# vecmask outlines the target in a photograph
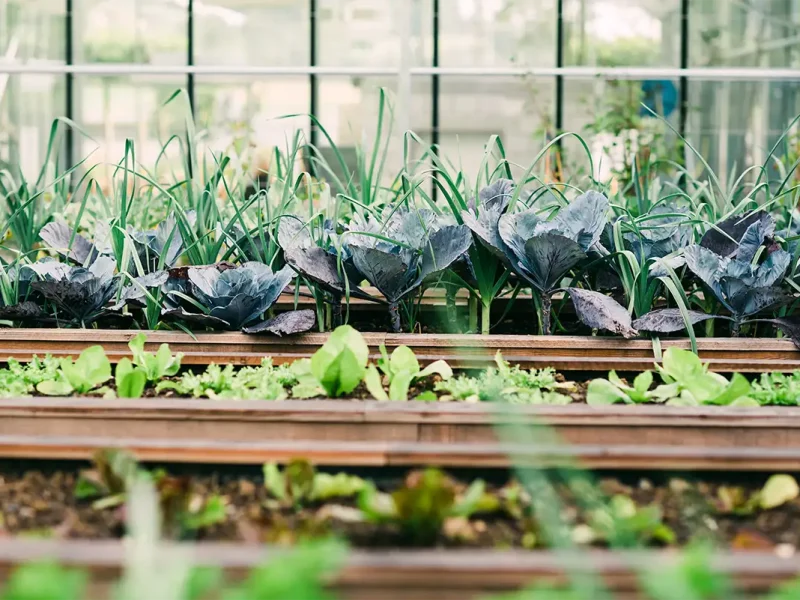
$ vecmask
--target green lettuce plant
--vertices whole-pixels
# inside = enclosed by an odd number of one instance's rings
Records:
[[[413,351],[406,345],[399,346],[389,355],[384,344],[380,348],[381,358],[377,360],[378,368],[372,365],[368,365],[364,378],[364,382],[369,392],[376,400],[387,401],[408,401],[408,392],[412,382],[437,374],[444,380],[450,379],[453,374],[451,367],[443,360],[437,360],[422,369]],[[389,385],[388,395],[384,389],[382,378],[377,368],[381,369]]]
[[[338,397],[351,392],[361,383],[365,375],[369,352],[366,342],[361,334],[350,325],[342,325],[333,331],[323,346],[312,355],[311,359],[296,361],[293,366],[293,371],[299,381],[292,391],[294,397],[311,397],[324,394],[328,397]]]
[[[446,474],[434,467],[410,473],[403,486],[388,494],[380,493],[372,483],[368,483],[359,494],[358,506],[366,520],[375,523],[390,523],[398,527],[404,537],[413,543],[421,545],[430,545],[434,543],[448,518],[468,518],[480,509],[485,493],[485,482],[477,478],[466,491],[460,493],[455,484]]]
[[[130,340],[128,344],[133,356],[133,364],[141,368],[144,372],[148,382],[157,382],[166,377],[170,377],[176,375],[180,369],[183,353],[172,355],[168,344],[161,344],[158,350],[155,354],[143,351],[146,340],[146,334],[140,332]]]
[[[653,374],[648,371],[638,375],[631,386],[622,381],[614,371],[610,371],[608,379],[595,379],[590,382],[587,391],[587,403],[591,405],[606,405],[618,403],[664,403],[675,406],[719,405],[732,406],[758,406],[757,402],[749,397],[751,386],[747,379],[736,372],[730,381],[722,375],[708,371],[708,364],[703,363],[697,355],[689,351],[671,347],[664,352],[662,364],[655,364],[663,383],[652,390]]]
[[[117,396],[123,398],[140,398],[144,391],[147,381],[147,373],[143,368],[136,366],[127,358],[123,358],[118,362],[115,372],[115,380]]]
[[[86,394],[90,392],[99,392],[96,388],[111,378],[111,365],[101,345],[96,345],[85,349],[75,361],[70,356],[60,360],[57,377],[51,380],[40,382],[35,388],[42,394],[54,396],[64,396],[72,394]]]

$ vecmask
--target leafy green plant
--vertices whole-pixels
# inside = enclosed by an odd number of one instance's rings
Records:
[[[42,358],[35,356],[28,363],[23,364],[12,358],[8,358],[8,368],[0,369],[0,397],[11,397],[24,396],[30,394],[38,384],[47,381],[52,381],[58,377],[60,363],[57,358],[48,355]]]
[[[93,500],[92,509],[104,510],[125,504],[137,478],[146,478],[154,483],[157,494],[162,522],[161,531],[173,538],[182,538],[191,532],[223,522],[227,516],[224,500],[218,496],[211,496],[200,500],[194,493],[190,477],[174,477],[161,470],[151,473],[141,468],[133,456],[124,451],[108,449],[96,452],[93,457],[93,469],[81,471],[73,493],[78,500]]]
[[[711,291],[720,303],[731,313],[733,320],[731,334],[737,337],[744,319],[767,308],[789,302],[792,297],[780,285],[793,257],[784,250],[773,247],[770,241],[775,231],[775,220],[767,213],[761,211],[745,217],[735,216],[717,225],[718,229],[709,230],[698,245],[692,245],[684,250],[687,266]]]
[[[14,570],[8,579],[1,595],[2,600],[81,600],[84,596],[88,582],[88,574],[80,570],[64,568],[52,561],[46,561],[27,564],[19,567]]]
[[[115,380],[117,396],[123,398],[140,398],[144,391],[147,381],[147,373],[142,367],[134,367],[129,358],[123,358],[118,362],[115,372]]]
[[[272,497],[281,502],[299,507],[309,502],[328,500],[332,498],[345,498],[352,497],[360,493],[367,484],[362,478],[341,472],[334,475],[317,472],[308,461],[300,459],[294,459],[287,464],[282,471],[276,463],[268,463],[263,466],[264,484]]]
[[[414,544],[425,545],[433,544],[441,532],[446,520],[453,517],[468,518],[480,508],[485,492],[485,484],[481,479],[476,480],[461,494],[455,484],[446,474],[436,468],[429,468],[422,471],[414,471],[407,476],[404,486],[395,490],[389,495],[379,492],[373,484],[367,484],[359,495],[358,506],[366,520],[377,523],[391,523],[398,526],[404,537]]]
[[[156,392],[173,391],[181,395],[196,397],[207,397],[213,399],[244,399],[281,400],[287,397],[286,388],[297,384],[297,378],[290,367],[285,366],[273,367],[271,359],[265,358],[259,367],[246,367],[236,370],[233,364],[228,364],[224,368],[214,364],[209,365],[202,373],[185,372],[178,379],[161,381],[156,386]]]
[[[47,381],[40,382],[36,387],[37,391],[45,395],[64,396],[74,393],[79,394],[84,394],[92,392],[100,392],[96,388],[111,378],[111,365],[102,347],[98,345],[85,349],[75,361],[68,357],[60,360],[57,378]]]
[[[183,354],[179,353],[175,355],[171,354],[168,344],[161,344],[158,350],[155,354],[143,351],[147,336],[143,333],[139,333],[130,340],[128,345],[133,355],[133,364],[142,369],[146,376],[147,381],[152,382],[157,382],[166,377],[170,377],[176,375],[180,368]]]
[[[378,361],[377,369],[374,365],[368,365],[364,378],[364,382],[368,390],[376,400],[389,401],[407,401],[409,388],[413,381],[421,379],[437,374],[444,380],[450,379],[453,373],[449,365],[443,360],[437,360],[422,369],[413,351],[409,347],[402,345],[394,349],[391,355],[388,354],[385,346],[381,344],[380,349],[381,357]],[[383,372],[389,386],[388,396],[384,388],[379,369]]]
[[[605,507],[592,510],[589,516],[588,530],[580,529],[574,533],[585,538],[580,541],[603,541],[615,548],[622,547],[635,547],[641,544],[654,541],[666,544],[671,544],[675,542],[675,533],[662,522],[662,511],[656,504],[644,507],[637,507],[635,503],[630,497],[623,495],[613,495]]]
[[[334,595],[325,589],[324,581],[341,566],[346,556],[346,546],[338,540],[328,539],[299,544],[289,552],[279,554],[271,558],[265,566],[254,569],[242,583],[231,589],[225,590],[221,596],[222,600],[334,600]]]
[[[595,379],[590,382],[587,391],[587,403],[591,405],[605,405],[617,403],[638,403],[653,402],[683,406],[714,405],[737,406],[753,406],[758,404],[750,397],[751,387],[747,379],[736,372],[729,381],[724,376],[708,371],[708,364],[704,364],[695,353],[670,346],[664,353],[662,363],[655,365],[664,383],[651,390],[653,379],[652,372],[645,372],[638,375],[631,386],[622,381],[614,371],[610,371],[608,379]]]
[[[560,391],[575,391],[575,384],[571,382],[558,382],[555,370],[551,368],[524,370],[517,365],[513,366],[503,359],[501,350],[495,354],[495,368],[488,368],[475,377],[464,375],[436,383],[435,390],[444,393],[439,399],[443,401],[456,400],[470,402],[501,400],[516,404],[545,404],[560,405],[572,403],[572,397]]]
[[[775,405],[796,406],[800,400],[800,371],[796,371],[789,375],[777,372],[771,373],[765,373],[751,383],[752,388],[749,396],[762,405]]]
[[[309,361],[297,361],[293,366],[299,382],[293,389],[293,397],[312,397],[323,393],[329,397],[337,397],[351,392],[364,380],[369,352],[368,347],[362,335],[350,325],[343,325],[334,330],[320,349],[316,351]]]

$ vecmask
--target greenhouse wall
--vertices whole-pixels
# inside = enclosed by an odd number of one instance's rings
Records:
[[[371,136],[378,120],[378,91],[385,87],[393,100],[395,136],[408,128],[469,171],[477,168],[488,137],[498,133],[511,159],[525,165],[560,131],[572,131],[590,138],[599,176],[613,166],[615,142],[629,131],[649,137],[651,150],[700,170],[693,149],[703,154],[722,180],[736,174],[742,165],[762,164],[774,143],[800,111],[800,1],[796,0],[419,0],[0,0],[0,159],[34,174],[43,162],[53,118],[70,118],[77,126],[63,135],[63,157],[68,163],[118,162],[128,138],[134,139],[138,161],[152,164],[169,136],[182,130],[185,117],[172,105],[163,106],[178,88],[185,88],[206,146],[219,149],[245,144],[263,150],[287,145],[299,129],[309,141],[324,147],[328,141],[307,115],[314,113],[338,147],[353,149]],[[564,143],[564,169],[587,168],[573,139]],[[401,144],[393,144],[389,160],[402,162]],[[689,147],[680,145],[672,130],[686,137]]]

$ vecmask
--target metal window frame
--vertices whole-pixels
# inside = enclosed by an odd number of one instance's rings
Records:
[[[67,65],[73,65],[74,61],[74,45],[73,41],[74,29],[74,5],[73,0],[65,0],[65,20],[64,24],[65,30],[65,61]],[[64,109],[66,118],[74,122],[75,113],[74,100],[74,73],[67,72],[64,74],[65,94],[65,104]],[[65,145],[64,152],[65,168],[69,169],[75,164],[74,160],[75,146],[74,133],[72,127],[67,127],[65,133]]]
[[[680,81],[679,131],[683,135],[687,134],[689,85],[691,81],[800,81],[800,70],[791,68],[732,68],[726,67],[690,68],[690,0],[680,0],[680,66],[658,68],[622,67],[610,68],[565,66],[564,45],[564,0],[556,0],[556,64],[553,68],[527,67],[493,68],[450,68],[440,66],[440,0],[433,0],[432,58],[430,67],[407,67],[402,73],[399,69],[363,67],[324,67],[318,65],[318,0],[309,0],[309,65],[304,67],[248,66],[207,66],[195,64],[194,0],[187,0],[187,65],[75,64],[75,29],[74,0],[65,0],[65,65],[39,63],[23,64],[0,62],[0,74],[42,74],[63,75],[65,86],[65,116],[70,119],[75,119],[75,75],[185,75],[189,102],[194,110],[196,75],[266,76],[308,76],[310,89],[309,113],[315,115],[319,107],[318,77],[328,76],[431,77],[431,141],[437,148],[440,141],[440,109],[441,77],[530,77],[555,78],[556,88],[554,121],[557,132],[562,131],[565,105],[564,83],[566,79],[676,79]],[[74,132],[68,127],[65,133],[65,158],[68,168],[74,164]],[[316,144],[319,133],[312,124],[309,134],[310,143]]]

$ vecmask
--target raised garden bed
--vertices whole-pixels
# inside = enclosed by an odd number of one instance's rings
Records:
[[[595,573],[618,599],[634,600],[641,599],[641,573],[662,572],[677,565],[681,558],[671,551],[646,550],[609,552],[600,550],[588,552],[555,554],[537,551],[418,550],[359,551],[349,552],[344,568],[332,578],[331,586],[342,600],[437,600],[479,600],[486,595],[516,590],[534,582],[559,584],[575,573]],[[54,559],[66,566],[89,570],[92,589],[90,600],[107,599],[122,572],[126,548],[118,541],[11,540],[3,538],[0,542],[0,567],[3,579],[18,565],[44,559]],[[779,559],[772,553],[747,551],[730,554],[715,554],[709,561],[713,571],[731,578],[735,588],[750,598],[758,597],[784,582],[793,580],[800,571],[800,560],[796,558]],[[166,553],[178,549],[189,554],[200,565],[219,566],[234,580],[243,578],[252,569],[268,561],[282,551],[274,548],[230,544],[203,543],[191,545],[165,545]]]
[[[373,360],[379,357],[377,350],[382,343],[389,351],[401,345],[410,346],[422,364],[444,359],[455,368],[478,368],[493,364],[497,350],[501,350],[507,361],[525,368],[552,367],[560,371],[637,371],[651,369],[657,360],[653,343],[646,340],[629,340],[601,337],[498,335],[363,333]],[[257,365],[267,356],[279,364],[309,357],[325,343],[329,334],[307,334],[284,338],[245,335],[238,333],[195,333],[147,331],[146,349],[154,352],[161,343],[168,343],[172,351],[184,353],[183,363],[190,365],[226,364]],[[0,361],[10,357],[22,361],[30,360],[34,355],[74,356],[91,345],[101,344],[112,362],[132,355],[126,344],[140,331],[45,329],[0,329]],[[800,351],[789,339],[750,339],[745,341],[728,338],[699,338],[697,342],[700,357],[718,372],[750,372],[791,371],[800,369]],[[689,349],[691,344],[685,339],[664,339],[659,342],[662,349],[673,347]]]
[[[244,442],[233,440],[109,437],[87,436],[0,436],[0,459],[87,460],[96,452],[105,448],[125,448],[143,462],[158,463],[202,463],[226,465],[255,465],[272,461],[284,463],[303,456],[316,464],[336,466],[393,467],[436,466],[459,468],[507,469],[517,464],[528,464],[543,468],[557,467],[643,471],[718,470],[723,471],[800,472],[800,448],[766,448],[669,445],[632,446],[626,443],[565,445],[551,442],[539,444],[529,441],[514,443],[351,442],[307,440]]]
[[[498,441],[498,427],[509,422],[529,428],[533,437],[540,426],[557,439],[570,444],[622,444],[639,447],[648,445],[705,447],[800,448],[800,411],[793,408],[770,407],[754,408],[632,406],[589,407],[585,405],[512,407],[491,403],[476,404],[326,400],[259,402],[159,399],[21,398],[0,400],[0,435],[131,437],[141,439],[210,439],[246,442],[308,440],[339,442],[381,442],[463,444],[484,444]]]

